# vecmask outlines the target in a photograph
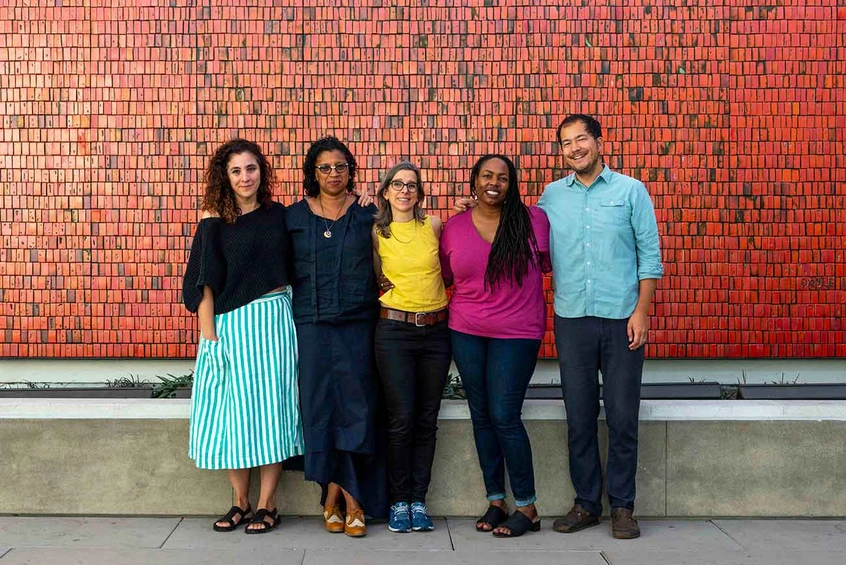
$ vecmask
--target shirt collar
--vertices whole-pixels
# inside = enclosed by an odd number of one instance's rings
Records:
[[[604,163],[603,169],[600,173],[597,178],[600,178],[606,183],[610,182],[612,174],[612,172],[608,166]],[[576,181],[576,175],[577,174],[573,173],[564,179],[566,184],[571,187]]]

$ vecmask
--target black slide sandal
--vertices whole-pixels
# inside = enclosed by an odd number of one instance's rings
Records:
[[[534,532],[540,531],[541,524],[540,519],[533,521],[520,511],[515,511],[507,520],[499,525],[499,527],[504,527],[510,530],[509,534],[492,532],[494,537],[503,538],[519,537],[529,531]]]
[[[475,527],[478,532],[488,533],[504,522],[508,519],[507,513],[498,506],[490,505],[488,509],[484,515],[476,521]],[[481,524],[487,524],[491,526],[490,530],[480,528]]]

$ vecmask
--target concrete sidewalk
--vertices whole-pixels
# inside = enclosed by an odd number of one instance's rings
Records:
[[[12,517],[0,517],[0,565],[38,564],[43,565],[107,564],[112,565],[152,564],[157,565],[231,564],[316,565],[367,564],[380,565],[530,565],[711,565],[838,565],[846,562],[846,520],[641,520],[642,538],[625,542],[610,537],[610,521],[576,534],[566,535],[551,531],[552,518],[544,518],[541,532],[503,541],[474,531],[472,519],[437,518],[435,532],[425,533],[391,534],[382,523],[371,525],[368,537],[359,540],[323,532],[320,519],[284,517],[279,528],[270,534],[249,536],[240,530],[230,533],[216,533],[210,528],[213,518],[112,518]]]

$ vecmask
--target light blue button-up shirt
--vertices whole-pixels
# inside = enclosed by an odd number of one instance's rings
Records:
[[[631,177],[614,172],[606,166],[590,187],[586,187],[572,174],[548,185],[537,205],[547,214],[550,224],[550,249],[555,287],[553,308],[557,316],[568,318],[591,316],[613,319],[626,319],[633,313],[638,301],[640,279],[660,279],[664,272],[660,256],[658,229],[652,202],[643,183]]]

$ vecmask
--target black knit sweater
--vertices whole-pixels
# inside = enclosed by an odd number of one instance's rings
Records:
[[[252,212],[238,217],[233,224],[226,224],[221,218],[206,218],[200,221],[196,231],[183,281],[183,301],[189,311],[196,312],[203,297],[203,286],[209,286],[214,293],[214,313],[219,314],[231,311],[243,306],[274,289],[288,284],[290,263],[290,239],[285,220],[285,207],[274,201],[269,208],[261,207]]]

